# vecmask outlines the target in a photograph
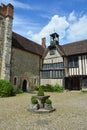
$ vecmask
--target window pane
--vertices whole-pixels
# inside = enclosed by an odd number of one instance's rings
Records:
[[[59,62],[61,63],[57,63],[57,67],[59,68],[63,68],[63,62]]]
[[[50,78],[50,71],[42,71],[44,72],[40,72],[42,73],[41,76],[43,78]]]
[[[53,69],[56,69],[57,68],[57,64],[55,63],[53,63]]]
[[[74,67],[78,67],[78,57],[75,57],[74,60]]]
[[[63,71],[60,71],[60,78],[64,77],[63,76]]]
[[[58,62],[60,63],[53,63],[47,64],[43,64],[43,70],[54,69],[63,69],[63,62]]]
[[[74,67],[78,67],[78,61],[76,62],[74,62]]]
[[[62,78],[63,76],[63,71],[59,70],[58,72],[57,70],[57,76],[58,78]]]
[[[52,75],[54,79],[55,77],[56,79],[56,71],[53,71]]]
[[[70,61],[69,63],[69,67],[73,67],[73,61]]]
[[[69,57],[69,67],[78,67],[78,57],[76,56],[72,56],[74,57]]]

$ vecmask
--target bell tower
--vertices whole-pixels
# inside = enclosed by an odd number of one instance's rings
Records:
[[[55,46],[53,45],[59,44],[59,35],[56,33],[54,33],[50,35],[50,46]]]
[[[11,54],[12,38],[12,30],[13,14],[13,10],[14,10],[12,5],[10,4],[6,5],[8,6],[2,4],[0,7],[0,78],[3,79],[8,80],[9,82],[10,78],[10,68]]]

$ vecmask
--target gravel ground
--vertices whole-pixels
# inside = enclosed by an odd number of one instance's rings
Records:
[[[27,109],[30,103],[31,96],[36,94],[32,94],[26,93],[17,95],[17,96],[6,98],[0,98],[0,130],[87,130],[87,93],[82,93],[79,91],[74,92],[76,91],[71,92],[67,91],[69,92],[57,93],[45,93],[46,95],[50,95],[53,103],[53,105],[56,109],[57,110],[51,113],[40,114],[34,113],[27,111]]]

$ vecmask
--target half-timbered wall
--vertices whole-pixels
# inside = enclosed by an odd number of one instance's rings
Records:
[[[63,58],[57,50],[55,48],[55,54],[51,55],[50,53],[50,49],[49,51],[45,57],[43,61],[42,71],[41,71],[40,75],[41,79],[40,81],[41,85],[45,84],[43,85],[48,84],[57,84],[55,83],[62,85],[63,85],[63,74],[64,76],[63,72],[64,73],[62,62],[63,64]],[[47,79],[44,75],[44,77],[41,75],[45,72],[46,72],[50,73],[48,74],[48,78]],[[44,65],[48,65],[52,67],[45,68],[43,67]],[[54,67],[55,66],[57,67]]]
[[[69,71],[69,76],[78,75],[87,75],[87,54],[83,55],[78,56],[78,67],[72,67],[70,68],[69,66],[69,70],[68,73]]]

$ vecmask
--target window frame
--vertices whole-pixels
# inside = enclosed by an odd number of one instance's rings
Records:
[[[79,66],[78,56],[70,56],[68,60],[68,64],[69,68],[78,68]]]
[[[43,64],[42,67],[43,70],[49,70],[56,69],[54,70],[60,69],[64,69],[64,63],[62,62],[59,62],[55,63]]]
[[[51,77],[50,72],[51,71],[48,71],[44,70],[46,71],[41,71],[41,78],[45,79],[49,79]]]
[[[63,70],[53,70],[52,73],[52,78],[62,79],[63,77]],[[56,74],[53,74],[54,73]],[[55,76],[54,77],[54,75],[55,75]]]

